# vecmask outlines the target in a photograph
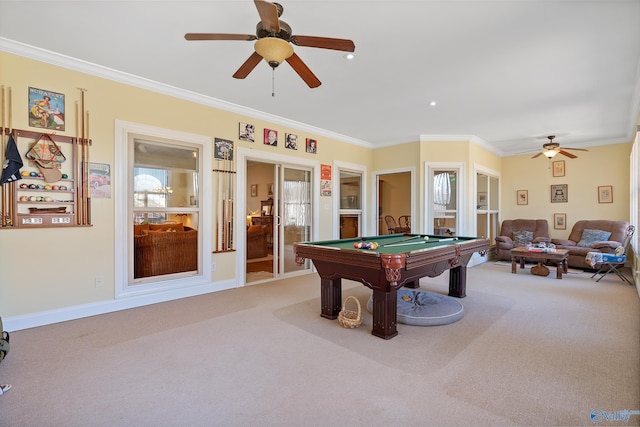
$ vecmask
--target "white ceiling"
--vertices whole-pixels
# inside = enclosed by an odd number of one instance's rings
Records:
[[[357,58],[348,62],[339,51],[293,46],[296,52],[322,82],[321,87],[310,90],[286,62],[275,70],[275,97],[272,97],[272,70],[263,61],[242,81],[231,77],[253,51],[253,41],[184,41],[185,32],[254,33],[259,17],[252,0],[166,1],[0,1],[0,38],[29,45],[326,130],[375,146],[446,136],[474,135],[503,155],[536,152],[552,133],[562,146],[576,148],[632,141],[640,111],[640,1],[523,0],[469,1],[280,0],[285,9],[282,18],[293,28],[293,34],[353,39]]]

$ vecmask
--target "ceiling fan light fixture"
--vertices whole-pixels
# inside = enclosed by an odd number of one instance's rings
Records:
[[[550,159],[551,158],[555,156],[558,152],[557,150],[553,149],[548,149],[544,151],[543,152],[544,156],[545,156]]]
[[[266,62],[273,68],[275,68],[285,60],[293,55],[293,48],[290,43],[282,39],[274,37],[266,37],[256,41],[254,47],[256,52],[265,59]]]

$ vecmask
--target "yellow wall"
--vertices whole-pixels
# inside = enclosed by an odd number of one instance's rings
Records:
[[[336,153],[345,161],[371,169],[371,153],[369,149],[342,142],[303,130],[292,128],[120,83],[0,51],[0,84],[12,89],[13,128],[28,129],[28,88],[33,87],[65,94],[66,131],[57,133],[76,137],[75,103],[81,99],[79,87],[86,89],[86,108],[90,113],[91,162],[109,163],[114,171],[114,122],[119,120],[235,141],[236,147],[248,147],[295,157],[311,158],[321,163],[331,164]],[[0,289],[0,313],[7,318],[114,300],[114,250],[115,207],[113,190],[117,189],[117,177],[112,177],[112,198],[92,200],[92,227],[47,229],[0,229],[0,270],[3,274]],[[219,267],[214,276],[213,281],[233,277],[235,253],[213,256]],[[321,214],[320,233],[323,238],[331,238],[332,216],[325,214],[333,212],[332,198],[322,198],[321,202],[329,208]],[[245,142],[238,139],[239,122],[255,124],[256,143]],[[262,131],[264,127],[277,129],[282,142],[276,147],[262,145]],[[287,131],[299,135],[300,145],[298,151],[284,148],[284,135]],[[305,137],[318,140],[318,154],[305,153],[303,144]],[[104,287],[95,287],[95,277],[104,278]],[[245,216],[238,223],[244,224]]]
[[[565,161],[565,177],[553,177],[550,161],[542,156],[532,160],[531,155],[511,156],[502,159],[501,202],[501,220],[518,218],[543,219],[548,220],[551,238],[567,238],[575,221],[586,219],[596,219],[629,220],[630,204],[629,163],[632,143],[590,147],[588,152],[576,151],[577,158],[573,159],[557,154],[552,161]],[[568,184],[568,203],[551,203],[550,185]],[[613,203],[598,204],[598,186],[613,186]],[[566,230],[555,230],[553,226],[553,213],[566,213]],[[528,190],[528,205],[516,205],[516,194],[518,190]]]

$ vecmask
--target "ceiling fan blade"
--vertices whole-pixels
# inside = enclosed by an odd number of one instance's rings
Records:
[[[531,159],[536,158],[542,155],[544,153],[540,152],[538,153],[530,158],[533,158]]]
[[[561,149],[565,150],[569,150],[584,151],[588,151],[588,149],[574,148],[565,147],[561,147]]]
[[[317,87],[321,85],[320,81],[307,66],[299,57],[295,52],[290,57],[285,59],[298,74],[307,84],[311,88]]]
[[[253,0],[260,16],[263,28],[266,30],[276,33],[280,32],[278,9],[276,5],[270,2],[262,0]]]
[[[235,34],[211,33],[186,33],[184,37],[185,39],[190,41],[207,40],[233,40],[248,41],[257,40],[257,37],[253,35]]]
[[[242,79],[246,78],[251,71],[256,67],[262,59],[262,56],[255,52],[240,66],[240,68],[234,73],[233,77],[238,79]]]
[[[559,152],[559,154],[562,154],[572,159],[577,158],[577,156],[572,154],[572,153],[567,152],[562,149],[560,149]]]
[[[320,48],[351,52],[355,52],[355,45],[352,40],[344,39],[321,37],[298,35],[293,35],[290,40],[294,44],[300,46]]]

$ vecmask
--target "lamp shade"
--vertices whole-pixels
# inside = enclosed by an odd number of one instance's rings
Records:
[[[293,54],[293,47],[285,40],[274,37],[267,37],[257,40],[254,46],[256,52],[265,59],[266,62],[273,68],[277,67],[277,66]]]
[[[547,158],[551,158],[555,156],[558,152],[557,150],[553,149],[549,149],[542,152]]]

